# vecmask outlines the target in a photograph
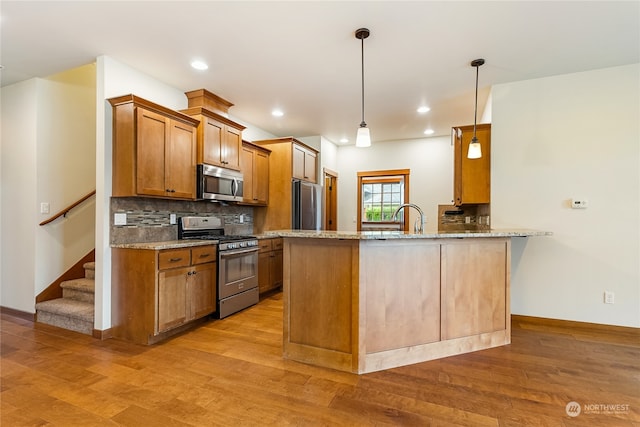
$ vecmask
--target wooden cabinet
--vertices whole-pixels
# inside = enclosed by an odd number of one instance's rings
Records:
[[[132,95],[109,99],[113,107],[113,154],[112,195],[116,197],[137,196],[147,196],[182,199],[195,199],[196,183],[196,128],[199,122],[190,117]]]
[[[229,108],[234,104],[204,89],[185,92],[188,100],[188,108],[182,112],[199,120],[198,133],[197,164],[208,164],[240,171],[240,162],[242,142],[242,132],[246,127],[227,118]]]
[[[193,322],[214,312],[216,308],[216,247],[212,245],[189,248],[167,249],[162,250],[117,248],[112,249],[112,333],[114,337],[124,339],[143,344],[151,344],[182,330]]]
[[[208,164],[235,170],[240,170],[240,159],[242,140],[242,132],[245,127],[228,119],[228,118],[202,107],[194,107],[180,111],[196,119],[200,122],[197,133],[197,164]]]
[[[309,149],[304,146],[295,143],[292,145],[293,155],[293,178],[295,178],[314,183],[317,183],[317,151]]]
[[[476,136],[482,147],[482,157],[478,159],[468,159],[467,154],[469,145],[473,136],[473,125],[467,126],[459,126],[452,129],[452,136],[454,144],[454,204],[458,206],[468,204],[490,204],[490,182],[491,124],[481,124],[476,126]]]
[[[294,138],[287,137],[274,139],[253,141],[254,144],[271,150],[269,162],[270,166],[269,174],[268,205],[254,210],[254,232],[259,233],[271,230],[292,229],[292,179],[301,179],[305,175],[310,178],[305,181],[316,182],[318,153],[317,151]]]
[[[257,146],[243,140],[243,142],[240,160],[241,170],[243,174],[243,203],[247,204],[267,206],[269,198],[269,161],[270,151],[262,147]]]
[[[283,280],[283,245],[282,238],[274,238],[270,239],[259,239],[258,270],[258,274],[259,290],[260,294],[282,286]]]

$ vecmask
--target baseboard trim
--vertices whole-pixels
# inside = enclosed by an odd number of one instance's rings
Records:
[[[112,337],[112,332],[111,328],[109,328],[105,330],[101,330],[93,329],[92,334],[93,337],[97,339],[104,340],[113,338]]]
[[[35,322],[36,318],[36,314],[2,306],[0,306],[0,313],[8,315],[32,322]]]
[[[612,333],[624,335],[640,336],[640,328],[629,327],[594,323],[556,319],[531,316],[517,315],[511,314],[511,323],[526,324],[541,326],[564,328],[574,330],[595,331],[605,333]]]

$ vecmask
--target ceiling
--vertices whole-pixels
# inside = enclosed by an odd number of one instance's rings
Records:
[[[0,57],[2,86],[35,77],[44,77],[95,61],[96,56],[107,55],[183,91],[204,88],[234,103],[230,115],[276,135],[299,137],[321,135],[336,143],[346,136],[353,145],[361,116],[361,43],[354,35],[356,28],[367,27],[372,33],[364,42],[365,74],[365,117],[374,142],[420,138],[427,127],[435,130],[435,135],[448,135],[452,126],[473,123],[476,69],[469,65],[472,59],[485,58],[486,64],[479,68],[479,119],[491,85],[640,62],[640,2],[636,1],[531,1],[446,1],[253,1],[117,1],[41,2],[0,1]],[[197,72],[188,65],[195,58],[208,62],[209,70]],[[270,114],[273,108],[281,108],[285,114],[277,119]],[[426,115],[415,112],[421,104],[432,108]]]

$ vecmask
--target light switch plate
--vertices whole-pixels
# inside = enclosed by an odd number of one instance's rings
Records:
[[[114,216],[114,225],[126,225],[127,223],[127,214],[125,213],[115,213]]]
[[[170,223],[171,225],[175,225],[177,223],[176,214],[170,214]]]

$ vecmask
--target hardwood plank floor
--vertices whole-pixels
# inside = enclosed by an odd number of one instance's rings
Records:
[[[0,409],[2,426],[265,426],[367,425],[448,426],[640,426],[640,334],[634,329],[616,333],[604,328],[585,328],[583,324],[543,323],[527,317],[512,321],[512,345],[359,376],[282,359],[282,294],[275,294],[253,307],[225,319],[212,321],[155,346],[140,346],[112,339],[104,341],[4,314],[1,320],[1,366]],[[565,410],[570,402],[580,403],[581,414],[571,417]]]

